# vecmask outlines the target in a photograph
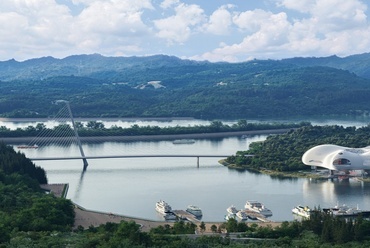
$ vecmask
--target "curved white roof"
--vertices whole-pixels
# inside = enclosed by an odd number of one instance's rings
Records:
[[[316,166],[326,168],[332,170],[370,170],[370,147],[360,148],[350,148],[336,145],[328,144],[321,145],[316,146],[306,151],[302,157],[302,162],[307,165],[312,166]]]

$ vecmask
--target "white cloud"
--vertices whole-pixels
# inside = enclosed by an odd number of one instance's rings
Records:
[[[6,50],[12,50],[13,57],[22,57],[21,54],[40,56],[66,56],[70,54],[81,53],[89,53],[109,51],[113,52],[114,49],[124,49],[127,47],[136,48],[135,51],[140,50],[138,47],[139,40],[134,38],[145,34],[151,31],[143,22],[141,18],[143,10],[148,9],[152,11],[153,7],[150,0],[142,0],[133,2],[129,0],[122,0],[118,1],[114,0],[105,1],[95,0],[73,0],[73,4],[84,4],[85,6],[81,13],[76,16],[72,16],[70,9],[66,5],[58,4],[54,1],[34,0],[19,0],[15,1],[0,1],[0,40],[2,44],[8,44],[0,47],[0,55],[10,53]],[[130,42],[138,42],[134,45]]]
[[[274,13],[260,9],[253,10],[237,13],[233,16],[233,22],[245,36],[239,43],[227,45],[223,45],[213,50],[195,57],[199,59],[206,59],[212,61],[218,61],[223,60],[232,62],[239,60],[244,60],[249,57],[266,59],[269,58],[281,58],[295,56],[326,56],[334,54],[341,56],[349,55],[355,52],[359,53],[368,51],[370,44],[370,33],[369,23],[366,16],[367,6],[363,2],[356,0],[351,1],[335,0],[305,0],[301,1],[291,0],[279,0],[279,7],[285,8],[304,13],[300,18],[289,19],[286,12]]]
[[[158,29],[157,36],[166,40],[168,44],[178,43],[182,43],[189,39],[195,28],[196,30],[205,20],[204,10],[197,5],[187,5],[182,3],[175,7],[175,15],[162,19],[155,20],[154,23],[155,27]]]
[[[181,1],[177,0],[164,0],[160,5],[161,8],[166,9],[178,4]]]
[[[137,33],[146,32],[147,28],[140,18],[142,14],[141,10],[145,8],[152,8],[148,1],[138,1],[142,4],[136,4],[134,5],[127,1],[95,1],[82,11],[78,17],[78,21],[77,25],[83,30],[87,32],[115,35],[124,35],[128,33],[135,36]]]
[[[281,0],[281,6],[298,11],[304,13],[309,13],[312,21],[316,20],[320,26],[318,26],[318,29],[324,32],[329,31],[346,29],[356,27],[359,25],[365,25],[367,17],[365,13],[368,7],[362,2],[357,0],[346,1],[340,0],[306,0],[302,1],[286,0]]]
[[[233,21],[236,26],[243,31],[254,32],[258,31],[273,14],[272,12],[266,11],[259,9],[258,9],[251,11],[247,11],[239,13],[236,13],[233,18]],[[271,23],[268,24],[271,25]]]
[[[269,55],[278,50],[288,42],[287,38],[291,28],[291,24],[288,22],[286,14],[282,12],[277,14],[274,14],[257,10],[255,14],[250,12],[238,14],[234,18],[234,22],[238,24],[238,27],[244,29],[248,29],[248,31],[257,30],[249,35],[245,36],[241,43],[238,44],[226,45],[222,42],[222,46],[210,52],[203,54],[200,58],[211,61],[221,61],[219,60],[234,62],[241,59],[244,60],[252,56],[259,57],[264,56],[263,54]],[[250,22],[247,20],[253,20],[253,16],[257,15],[264,18],[258,19],[258,22]]]
[[[47,56],[64,57],[72,54],[89,53],[100,53],[104,55],[137,55],[162,53],[182,57],[215,61],[242,61],[250,58],[271,59],[296,56],[325,56],[334,54],[344,56],[356,53],[369,52],[370,45],[369,0],[270,0],[265,2],[276,2],[274,6],[258,3],[255,9],[243,1],[239,1],[237,6],[229,4],[219,4],[215,1],[192,1],[198,4],[191,4],[187,1],[175,0],[50,0],[2,0],[0,4],[0,59],[5,60],[13,57],[19,60],[35,57]]]
[[[232,16],[228,9],[234,7],[231,5],[227,6],[222,6],[211,14],[209,18],[209,22],[205,25],[205,31],[209,33],[218,35],[222,35],[229,34],[229,29],[232,23]]]

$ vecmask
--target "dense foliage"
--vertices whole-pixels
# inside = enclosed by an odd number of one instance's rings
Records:
[[[213,121],[208,125],[180,126],[171,127],[171,126],[166,127],[152,126],[140,126],[136,124],[133,125],[129,128],[124,128],[116,126],[105,128],[104,123],[97,121],[89,121],[85,126],[79,122],[75,123],[79,136],[124,136],[147,135],[163,135],[186,134],[208,133],[245,131],[283,129],[296,128],[308,125],[310,124],[308,122],[294,123],[249,123],[245,120],[239,120],[236,124],[230,125],[225,124],[220,121]],[[0,126],[0,137],[44,137],[75,136],[73,129],[69,124],[60,124],[52,128],[47,128],[43,123],[39,123],[34,126],[29,126],[25,128],[17,128],[16,130],[12,130],[4,126]]]
[[[106,58],[97,55],[91,56],[72,57],[61,60],[47,58],[20,63],[14,61],[0,62],[0,92],[0,117],[41,117],[54,116],[61,107],[52,103],[61,99],[68,100],[71,104],[75,116],[84,117],[181,117],[188,116],[202,119],[276,117],[319,115],[368,114],[370,83],[369,78],[362,78],[351,72],[339,69],[331,68],[329,63],[318,66],[314,62],[301,63],[297,60],[275,61],[270,60],[262,61],[257,60],[243,63],[215,63],[188,61],[166,56],[155,56],[143,58]]]
[[[167,225],[154,228],[148,233],[142,232],[139,225],[133,222],[109,223],[95,227],[91,227],[85,230],[78,228],[74,233],[62,232],[49,233],[45,232],[20,232],[8,242],[8,247],[87,247],[91,248],[98,247],[165,247],[169,248],[176,247],[228,247],[232,248],[247,247],[328,247],[333,246],[338,247],[370,247],[370,222],[360,216],[352,221],[335,217],[320,211],[315,211],[310,219],[301,221],[285,222],[276,227],[269,226],[265,227],[259,226],[255,223],[241,222],[231,219],[214,229],[214,235],[195,234],[195,230],[200,229],[201,224],[197,227],[193,224],[178,221],[172,226]]]
[[[0,244],[9,241],[11,238],[18,237],[19,232],[31,233],[38,232],[66,231],[70,230],[74,222],[74,208],[72,203],[68,200],[61,198],[57,198],[51,194],[47,194],[40,189],[40,183],[47,183],[46,175],[44,170],[34,165],[30,160],[25,158],[23,154],[17,153],[11,148],[0,142]]]
[[[370,126],[358,128],[352,127],[335,126],[307,126],[292,130],[285,134],[269,136],[265,141],[261,142],[251,143],[249,151],[238,151],[235,156],[228,157],[226,160],[227,163],[236,165],[239,168],[254,169],[259,170],[263,168],[278,171],[289,171],[306,170],[311,168],[302,163],[301,158],[305,151],[317,145],[326,144],[332,144],[349,147],[364,147],[370,145]],[[253,154],[253,157],[246,157],[247,154]]]
[[[46,173],[43,169],[34,165],[30,160],[26,158],[24,154],[20,153],[16,153],[11,147],[7,146],[3,143],[0,142],[0,172],[4,173],[4,175],[11,175],[14,173],[34,179],[37,183],[42,184],[47,183]]]

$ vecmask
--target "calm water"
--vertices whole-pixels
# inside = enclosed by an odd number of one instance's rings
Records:
[[[354,206],[358,205],[361,209],[370,209],[370,184],[365,184],[354,180],[344,181],[333,180],[313,181],[306,179],[278,179],[265,175],[231,170],[219,164],[217,158],[200,158],[200,168],[196,168],[196,158],[136,158],[134,159],[107,159],[89,160],[89,166],[86,172],[82,174],[82,161],[78,160],[62,161],[36,161],[35,163],[45,169],[50,183],[69,183],[70,188],[67,197],[86,208],[91,209],[156,220],[161,220],[154,209],[155,202],[161,199],[166,201],[175,209],[185,209],[187,205],[193,204],[203,208],[203,221],[223,221],[227,206],[234,205],[241,210],[247,200],[259,200],[273,211],[271,219],[275,221],[290,220],[295,219],[290,210],[297,204],[312,206],[330,207],[338,203]],[[141,154],[232,154],[239,150],[247,150],[250,143],[256,141],[264,140],[267,136],[261,135],[243,139],[236,137],[212,140],[207,139],[197,140],[193,145],[174,145],[169,141],[149,142],[107,142],[95,144],[83,144],[86,155],[101,155],[124,154],[128,155]],[[27,156],[34,157],[62,155],[68,156],[79,155],[77,146],[62,147],[57,145],[25,151]],[[347,122],[348,126],[368,124],[360,121],[358,122]],[[340,121],[332,121],[337,125]],[[130,126],[134,123],[125,124]]]

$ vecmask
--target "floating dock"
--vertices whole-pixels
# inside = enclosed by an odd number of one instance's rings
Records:
[[[182,210],[174,210],[172,211],[174,215],[176,215],[179,219],[183,220],[187,220],[193,222],[200,222],[200,220],[198,219],[192,214],[186,211]]]
[[[173,210],[172,212],[178,219],[182,220],[186,220],[194,223],[194,222],[198,223],[202,220],[196,218],[194,215],[186,211],[182,210]],[[247,215],[249,218],[261,221],[262,222],[268,223],[269,222],[273,222],[263,215],[262,214],[247,210],[243,210]]]
[[[249,218],[258,220],[262,222],[272,222],[272,221],[268,219],[268,218],[261,214],[253,211],[247,210],[243,210]]]

